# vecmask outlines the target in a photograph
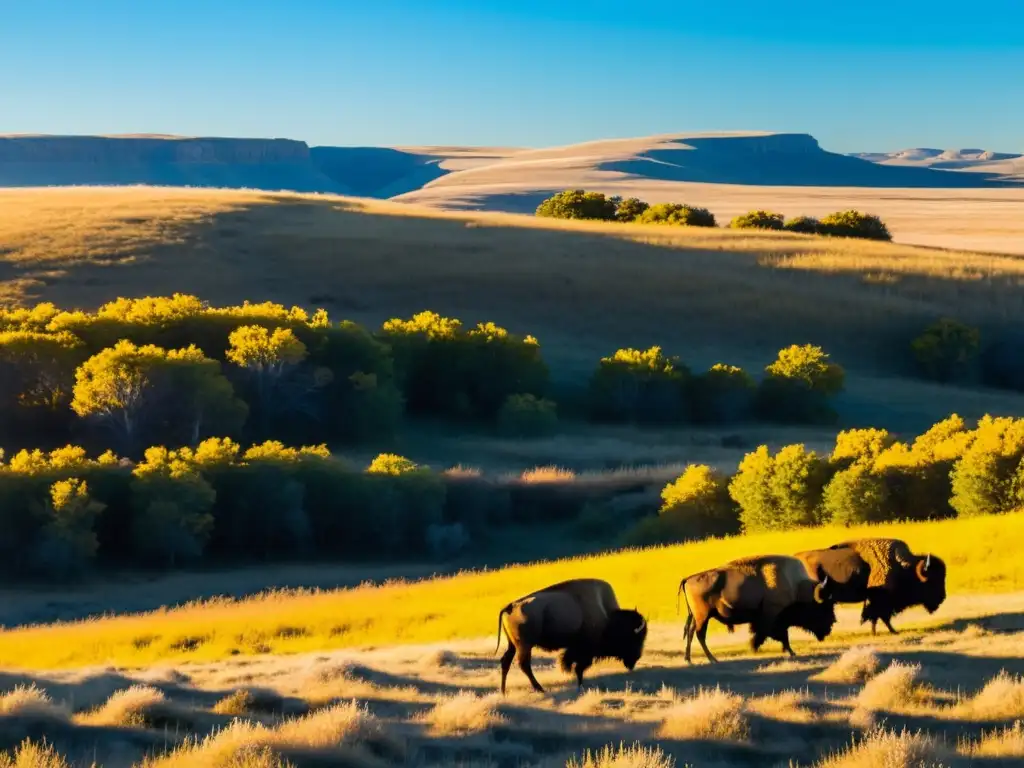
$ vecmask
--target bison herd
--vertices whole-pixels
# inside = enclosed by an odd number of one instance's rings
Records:
[[[717,662],[707,647],[706,636],[710,619],[716,619],[732,631],[737,624],[750,626],[752,648],[757,651],[768,638],[777,640],[791,656],[796,656],[789,643],[789,627],[801,627],[822,641],[829,635],[836,620],[835,603],[863,603],[861,623],[870,621],[873,635],[880,620],[893,635],[892,616],[919,604],[932,613],[945,601],[945,563],[932,554],[915,555],[903,540],[874,538],[842,542],[826,549],[803,551],[792,556],[772,555],[743,558],[681,579],[676,597],[684,597],[688,613],[684,630],[686,662],[691,662],[691,643],[695,636],[710,662]],[[503,630],[509,645],[501,660],[501,690],[504,694],[508,674],[514,659],[537,692],[543,692],[531,669],[532,648],[561,652],[560,663],[566,673],[574,672],[581,688],[585,671],[599,658],[619,659],[630,672],[642,655],[647,633],[647,621],[637,610],[620,608],[611,585],[601,579],[577,579],[558,583],[510,602],[499,611],[498,649]]]

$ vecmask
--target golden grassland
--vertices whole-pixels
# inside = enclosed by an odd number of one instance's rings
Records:
[[[742,556],[767,553],[791,553],[866,534],[888,535],[906,539],[916,551],[937,553],[948,562],[948,589],[952,595],[1013,592],[1024,589],[1024,562],[1019,555],[1019,543],[1024,535],[1024,513],[971,519],[848,528],[830,527],[702,541],[688,544],[539,563],[412,582],[402,582],[329,591],[278,591],[239,601],[221,599],[143,614],[8,629],[0,633],[0,666],[27,669],[65,668],[97,664],[140,666],[162,661],[208,661],[252,654],[290,654],[314,650],[438,642],[496,634],[498,610],[511,599],[564,579],[591,575],[611,581],[623,605],[636,606],[653,622],[677,622],[676,591],[681,577]]]
[[[614,662],[601,662],[590,671],[587,688],[581,693],[548,654],[536,654],[533,665],[547,693],[534,694],[519,671],[513,669],[507,698],[497,694],[498,666],[489,639],[430,645],[237,658],[212,663],[161,665],[133,672],[112,667],[22,674],[0,670],[0,748],[21,761],[0,759],[0,765],[53,768],[69,765],[151,768],[229,768],[437,766],[512,766],[536,768],[681,768],[686,765],[722,768],[920,768],[1012,765],[1024,758],[1024,661],[1019,657],[1024,625],[1017,613],[982,619],[926,630],[906,630],[899,636],[857,636],[855,644],[819,644],[802,637],[796,641],[800,659],[779,661],[777,647],[753,655],[739,647],[742,639],[715,638],[730,649],[722,664],[686,666],[681,659],[679,625],[652,625],[643,659],[631,674]],[[849,625],[852,611],[845,609],[841,621]]]
[[[697,368],[724,361],[758,371],[785,345],[808,342],[822,344],[847,370],[850,408],[857,413],[909,414],[907,428],[916,429],[956,411],[968,416],[1021,410],[1020,395],[939,387],[898,377],[908,370],[908,342],[939,316],[950,315],[981,326],[986,344],[998,329],[1014,329],[1024,320],[1024,258],[780,233],[560,221],[492,213],[447,212],[396,203],[327,196],[203,189],[131,187],[0,190],[0,302],[15,304],[49,300],[62,306],[90,308],[118,297],[189,292],[217,304],[267,300],[328,309],[335,319],[349,318],[375,327],[388,318],[431,309],[471,322],[490,318],[514,331],[536,335],[558,381],[577,382],[592,371],[596,360],[622,346],[660,346]]]

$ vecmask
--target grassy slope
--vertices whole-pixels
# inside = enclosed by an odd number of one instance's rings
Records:
[[[1024,512],[1007,516],[846,529],[822,528],[751,536],[530,565],[426,581],[309,594],[277,593],[239,602],[220,601],[147,614],[0,631],[0,666],[38,669],[96,664],[142,665],[161,660],[211,660],[243,653],[291,653],[318,649],[433,642],[495,633],[497,612],[508,600],[566,578],[597,576],[611,581],[623,605],[637,606],[654,622],[676,621],[676,588],[681,577],[747,555],[772,552],[790,553],[862,535],[889,535],[907,539],[916,551],[932,551],[945,559],[949,568],[947,587],[951,594],[1006,592],[1024,589],[1024,561],[1020,560],[1018,543],[1024,535]]]
[[[796,342],[822,343],[852,373],[846,412],[858,422],[917,430],[955,410],[966,416],[1021,410],[1021,397],[937,387],[892,378],[906,362],[906,343],[934,318],[949,314],[990,328],[1012,327],[1024,320],[1024,297],[1017,287],[1024,273],[1024,259],[780,234],[548,221],[496,214],[448,214],[398,204],[339,198],[232,191],[140,188],[100,189],[0,190],[0,298],[12,302],[49,301],[88,308],[116,297],[184,291],[221,303],[268,299],[329,308],[333,315],[376,325],[386,318],[431,308],[475,322],[487,318],[539,337],[560,378],[577,380],[591,370],[596,359],[620,346],[660,344],[699,368],[720,360],[759,369],[784,345]]]

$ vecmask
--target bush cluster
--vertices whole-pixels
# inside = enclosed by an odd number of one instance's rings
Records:
[[[647,224],[672,224],[705,227],[717,227],[716,217],[707,209],[678,203],[659,203],[651,205],[637,198],[623,198],[577,189],[560,192],[541,202],[534,213],[538,216],[551,218],[632,222]],[[783,214],[762,210],[756,210],[734,217],[729,224],[730,228],[749,229],[783,230],[805,234],[891,241],[892,237],[886,225],[879,217],[854,210],[839,211],[818,219],[801,215],[787,221]]]
[[[601,360],[590,381],[589,400],[591,418],[603,422],[660,423],[724,423],[741,420],[756,415],[766,420],[787,423],[831,423],[836,416],[830,402],[843,388],[845,373],[820,348],[812,345],[794,345],[780,351],[776,360],[766,367],[764,377],[758,385],[742,368],[720,363],[696,376],[676,357],[666,356],[659,346],[644,350],[625,348]]]
[[[465,331],[459,321],[426,311],[408,320],[391,319],[375,334],[351,322],[332,323],[323,309],[312,313],[271,303],[212,308],[194,296],[178,295],[115,300],[93,312],[61,311],[51,304],[0,312],[0,428],[16,442],[27,438],[57,444],[77,437],[83,426],[94,428],[83,438],[137,458],[145,446],[160,443],[195,445],[207,436],[226,435],[247,442],[276,438],[291,441],[357,441],[385,437],[393,432],[403,412],[495,422],[500,410],[513,395],[544,395],[548,373],[535,338],[516,336],[490,322]]]
[[[629,537],[632,543],[665,543],[703,536],[772,531],[824,524],[849,525],[1007,513],[1024,508],[1024,418],[984,416],[972,430],[956,414],[938,423],[911,442],[901,442],[881,429],[855,429],[839,432],[831,454],[822,457],[800,444],[785,446],[773,454],[765,445],[747,454],[731,477],[726,477],[703,465],[693,465],[663,489],[661,513],[641,520]]]

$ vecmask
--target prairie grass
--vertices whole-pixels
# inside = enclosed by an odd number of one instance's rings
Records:
[[[960,751],[970,756],[986,758],[1024,758],[1024,722],[1018,720],[1013,725],[1000,729],[995,729],[983,734],[977,741],[970,741],[962,745]]]
[[[968,719],[976,721],[1000,721],[1024,718],[1024,677],[1011,675],[1002,670],[998,675],[989,680],[982,689],[973,696],[959,702],[943,714],[954,719]]]
[[[17,686],[12,690],[0,696],[0,716],[18,717],[40,721],[55,721],[66,720],[70,715],[67,709],[54,703],[48,694],[34,684]]]
[[[504,721],[498,710],[499,699],[493,695],[480,696],[471,692],[460,692],[439,701],[424,717],[424,722],[429,725],[432,733],[440,736],[472,733],[484,731]]]
[[[717,687],[713,689],[700,689],[693,696],[678,701],[666,711],[658,731],[659,737],[673,739],[700,739],[726,741],[745,741],[749,735],[749,724],[745,715],[743,697]]]
[[[21,669],[65,668],[100,663],[142,666],[161,660],[185,659],[203,661],[227,658],[258,645],[267,653],[277,654],[334,648],[444,642],[462,638],[493,637],[498,609],[511,599],[564,579],[588,575],[611,581],[622,605],[637,606],[651,622],[677,621],[676,588],[681,577],[743,556],[767,553],[790,553],[864,535],[894,536],[908,540],[916,551],[932,551],[944,557],[949,567],[947,590],[952,594],[1012,592],[1024,588],[1024,563],[1015,544],[1024,536],[1024,512],[1000,516],[846,528],[828,527],[736,537],[508,567],[492,571],[474,571],[446,577],[330,591],[274,591],[244,600],[219,599],[136,615],[0,630],[0,665]],[[302,628],[302,633],[276,633],[280,626]],[[713,633],[722,632],[720,625],[712,624]]]
[[[638,743],[628,746],[621,744],[617,747],[608,745],[597,751],[587,750],[580,759],[572,758],[566,764],[566,768],[675,768],[676,764],[675,760],[664,752],[658,747],[645,747]]]
[[[904,730],[899,732],[875,729],[843,751],[834,754],[818,763],[819,768],[943,768],[939,748],[932,737],[923,733]]]
[[[887,668],[867,682],[856,697],[856,704],[858,708],[871,712],[880,711],[896,711],[915,701],[918,683],[917,678],[921,670],[920,664],[910,664],[894,661]]]
[[[68,768],[68,761],[53,746],[44,742],[34,742],[29,739],[24,739],[11,754],[7,753],[0,753],[0,768]]]
[[[828,683],[849,684],[856,684],[865,682],[878,671],[880,662],[876,653],[870,648],[863,646],[854,646],[846,650],[834,663],[811,678],[815,680]]]

